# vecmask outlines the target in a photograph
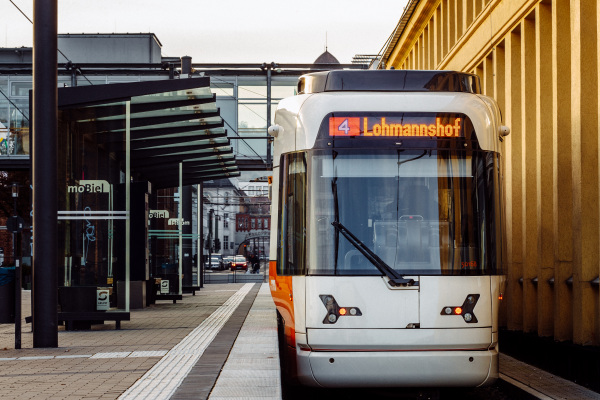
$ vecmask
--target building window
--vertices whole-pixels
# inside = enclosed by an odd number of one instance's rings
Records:
[[[26,82],[12,82],[11,87],[11,97],[24,97],[29,95],[29,92],[32,88],[33,83],[29,81],[24,81]]]
[[[224,250],[228,250],[229,249],[228,244],[229,246],[229,238],[228,236],[224,236],[223,239]]]
[[[228,224],[229,220],[228,213],[224,213],[224,228],[228,228]]]
[[[255,229],[256,224],[255,220],[256,222],[255,218],[252,218],[251,221],[251,229]]]
[[[258,229],[262,229],[262,220],[260,217],[258,220]]]
[[[230,248],[233,250],[235,247],[235,243],[234,242],[230,242]]]

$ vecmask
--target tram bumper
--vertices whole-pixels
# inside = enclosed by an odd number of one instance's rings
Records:
[[[308,386],[335,387],[467,387],[486,386],[493,383],[498,377],[498,351],[494,349],[477,351],[465,350],[437,351],[389,351],[375,352],[305,351],[297,350],[298,376],[301,383]]]

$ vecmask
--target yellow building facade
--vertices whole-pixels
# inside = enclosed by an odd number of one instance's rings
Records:
[[[599,119],[599,106],[600,10],[597,0],[420,0],[409,0],[403,16],[383,52],[380,68],[459,70],[480,75],[483,93],[496,99],[512,133],[503,140],[504,179],[506,212],[507,252],[506,256],[507,284],[503,322],[508,329],[526,332],[583,345],[600,345],[600,300],[598,280],[600,273]]]

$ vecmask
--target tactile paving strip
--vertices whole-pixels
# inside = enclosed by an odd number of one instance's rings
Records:
[[[118,399],[169,399],[211,342],[253,286],[252,282],[245,285],[233,295],[220,307],[207,318],[161,359],[152,368],[124,393]]]

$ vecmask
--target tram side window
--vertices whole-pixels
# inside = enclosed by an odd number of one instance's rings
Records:
[[[305,250],[306,236],[306,162],[305,153],[293,153],[282,156],[281,168],[280,207],[278,251],[278,258],[277,271],[279,275],[304,275],[306,270]]]

